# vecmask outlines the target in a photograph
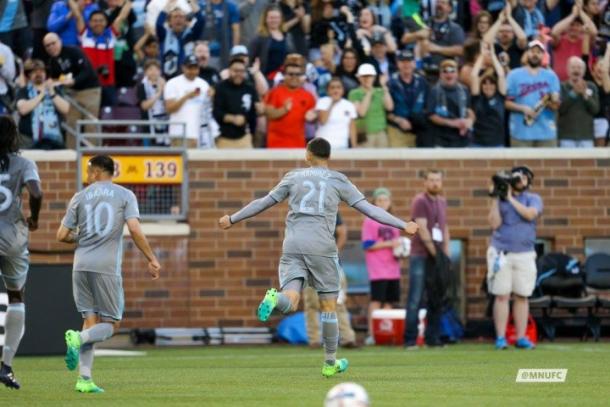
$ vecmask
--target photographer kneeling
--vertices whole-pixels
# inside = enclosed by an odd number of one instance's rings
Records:
[[[487,252],[487,262],[488,266],[487,283],[489,292],[495,296],[493,315],[496,331],[496,349],[506,349],[508,345],[505,336],[509,313],[509,300],[513,292],[513,315],[517,337],[516,348],[533,349],[534,345],[525,336],[529,310],[528,297],[532,294],[536,279],[536,253],[534,248],[536,236],[536,222],[542,212],[543,206],[541,197],[537,194],[527,191],[532,182],[534,175],[530,169],[523,166],[512,168],[510,174],[500,173],[493,176],[494,189],[490,194],[494,198],[489,215],[489,221],[493,231],[490,247]]]

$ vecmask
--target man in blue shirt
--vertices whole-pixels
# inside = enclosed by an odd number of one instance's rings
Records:
[[[507,342],[505,336],[509,313],[509,298],[513,292],[513,314],[517,337],[516,348],[531,349],[535,347],[525,335],[529,309],[528,297],[532,294],[537,276],[535,244],[537,220],[542,213],[543,205],[541,197],[537,194],[527,191],[535,174],[527,167],[521,166],[511,169],[511,176],[517,181],[510,184],[506,199],[494,198],[489,215],[489,222],[493,230],[491,244],[487,252],[487,262],[488,266],[487,283],[489,292],[495,296],[493,316],[497,335],[496,349],[507,349]]]
[[[392,75],[388,85],[394,104],[394,111],[388,114],[389,123],[388,132],[389,143],[390,147],[416,147],[416,134],[424,132],[427,119],[424,112],[428,88],[426,80],[421,76],[415,73],[415,67],[414,54],[409,50],[404,50],[397,53],[396,58],[397,59],[398,71]]]
[[[556,111],[559,107],[560,101],[560,81],[554,72],[541,66],[545,50],[544,46],[539,40],[529,42],[525,66],[511,71],[507,78],[507,95],[506,108],[511,111],[509,127],[511,142],[511,147],[557,147]]]

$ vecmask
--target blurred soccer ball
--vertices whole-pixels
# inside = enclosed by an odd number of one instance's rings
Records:
[[[399,258],[405,258],[409,256],[410,255],[411,247],[411,242],[408,238],[402,237],[398,239],[401,241],[399,246],[393,248],[393,253],[394,257]]]
[[[341,383],[333,387],[327,394],[324,404],[325,407],[366,407],[370,406],[369,398],[367,392],[361,385],[350,382],[344,382],[346,383]]]

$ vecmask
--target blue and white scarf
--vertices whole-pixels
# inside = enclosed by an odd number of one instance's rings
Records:
[[[63,143],[63,139],[60,126],[60,119],[51,97],[47,93],[40,103],[32,110],[31,115],[32,137],[35,143],[44,139],[51,140],[58,143]],[[30,82],[27,86],[28,98],[31,99],[35,98],[38,94],[38,92]]]

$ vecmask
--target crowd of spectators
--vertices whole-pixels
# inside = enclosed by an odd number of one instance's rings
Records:
[[[74,147],[74,138],[65,128],[74,129],[78,119],[117,118],[112,112],[124,107],[121,118],[172,121],[170,127],[150,124],[144,131],[156,134],[145,145],[172,145],[172,136],[186,136],[189,148],[281,148],[304,147],[308,138],[326,137],[334,148],[377,147],[584,147],[607,146],[610,93],[610,6],[606,0],[189,0],[0,0],[0,113],[16,116],[26,147],[50,149]]]

